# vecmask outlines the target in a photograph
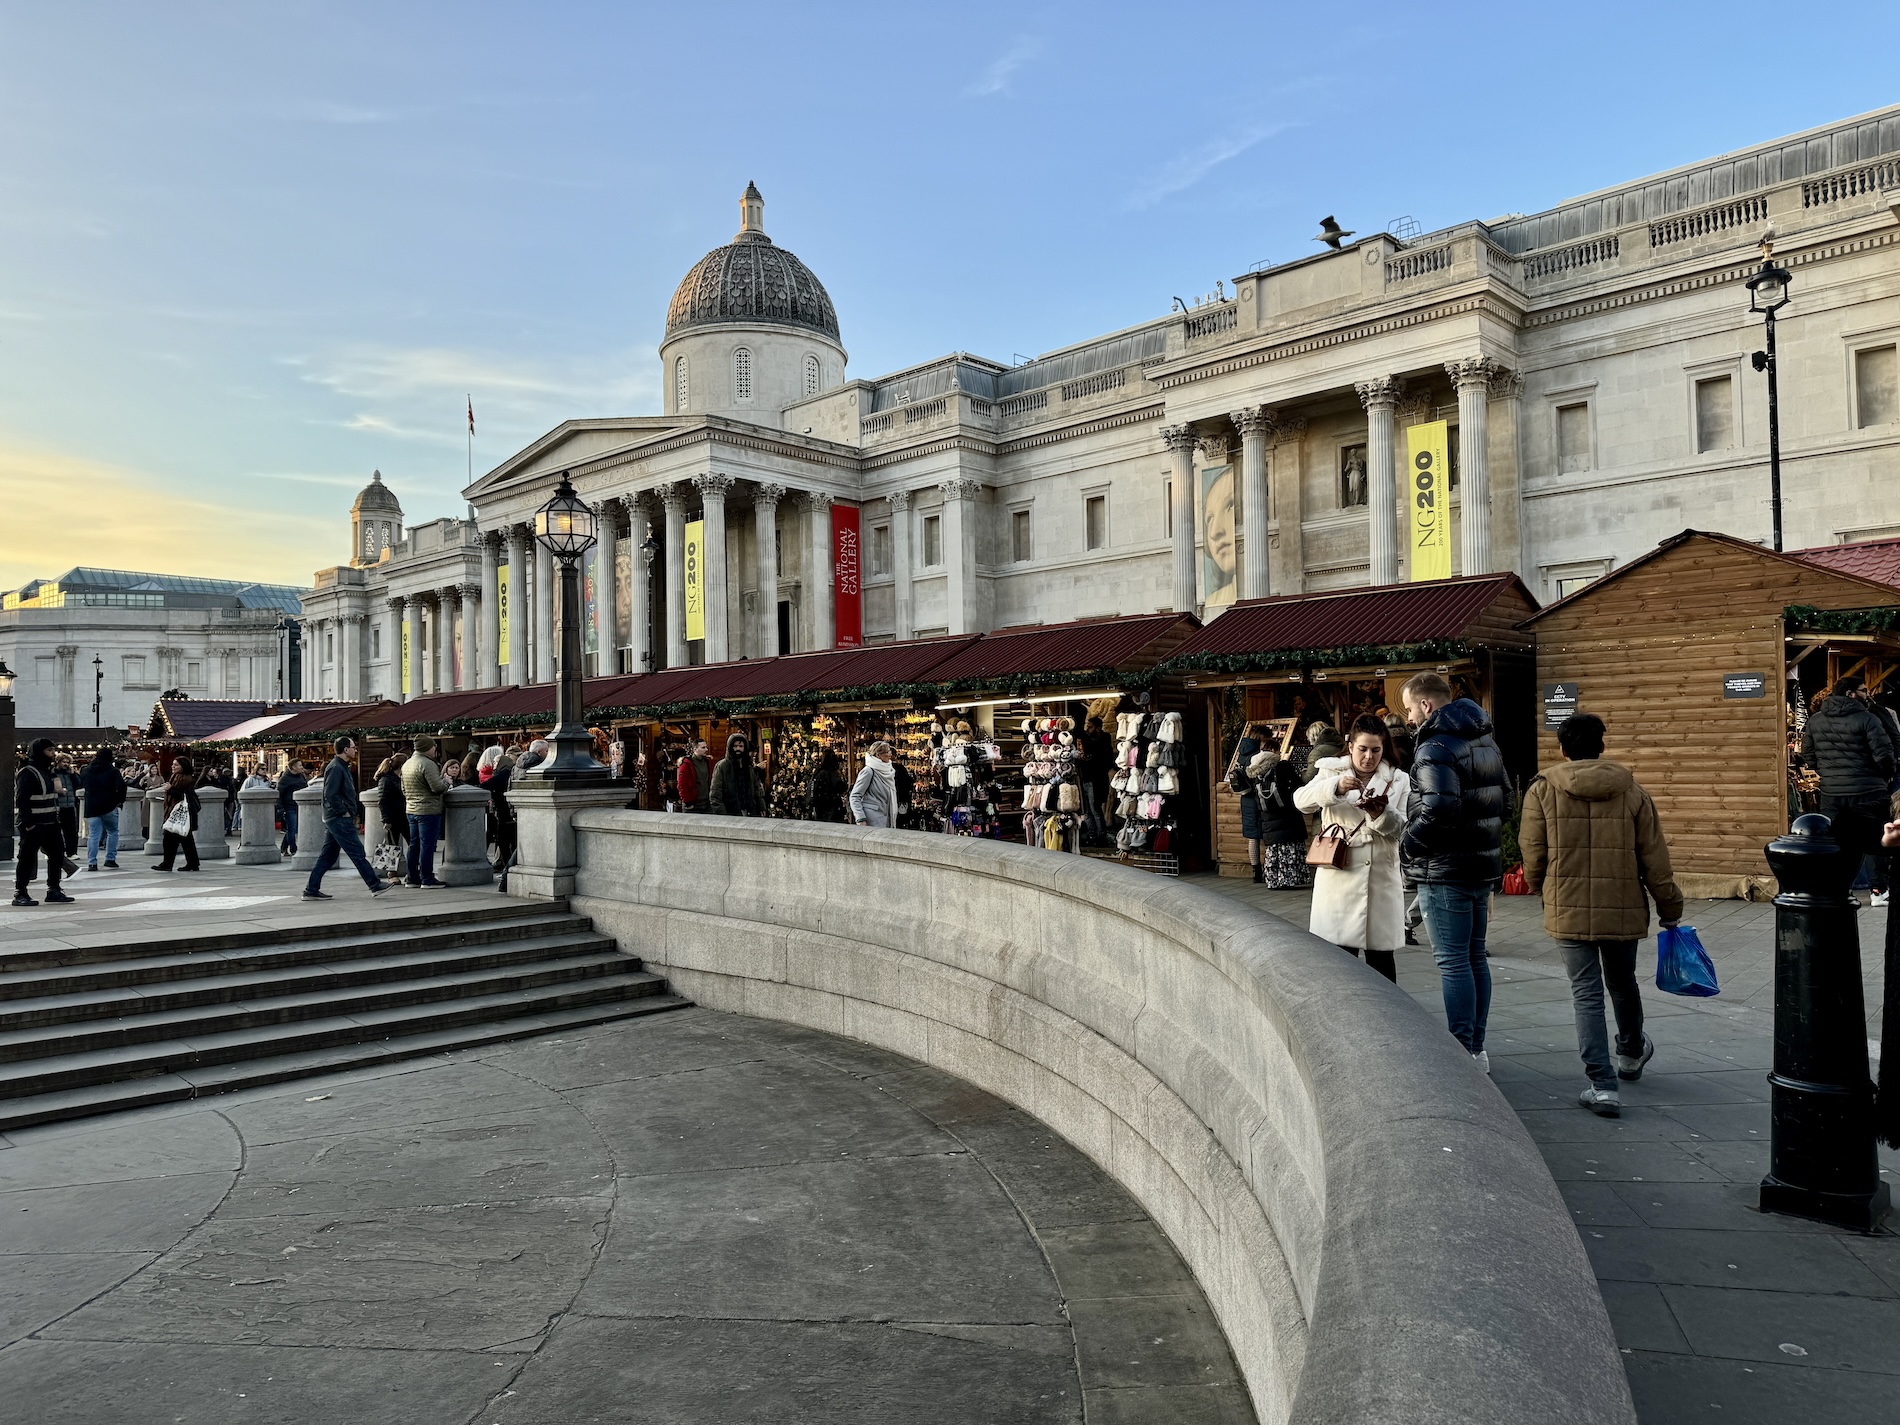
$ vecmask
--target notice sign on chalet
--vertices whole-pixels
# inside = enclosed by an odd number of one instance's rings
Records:
[[[1579,686],[1575,681],[1543,685],[1544,726],[1548,729],[1556,729],[1566,719],[1578,711],[1578,694]]]
[[[1723,695],[1725,699],[1756,699],[1765,697],[1767,693],[1767,681],[1764,674],[1757,673],[1730,673],[1723,676]]]

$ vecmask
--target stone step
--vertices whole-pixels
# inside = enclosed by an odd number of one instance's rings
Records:
[[[223,975],[245,976],[266,971],[381,957],[398,951],[423,952],[565,936],[588,927],[587,919],[564,912],[531,917],[511,917],[379,934],[340,934],[288,944],[270,942],[219,950],[176,951],[83,964],[59,964],[0,972],[0,1007],[11,1001],[87,993]]]
[[[286,1054],[303,1054],[344,1046],[466,1028],[477,1025],[665,996],[665,980],[643,971],[573,980],[479,996],[386,1007],[350,1014],[207,1033],[195,1037],[158,1040],[9,1063],[0,1067],[0,1101],[155,1075],[183,1075],[185,1071]],[[12,1105],[0,1102],[0,1110],[12,1112]]]
[[[312,1021],[323,1021],[456,1000],[476,999],[573,981],[608,977],[637,979],[642,973],[639,960],[621,954],[603,937],[592,937],[589,951],[529,964],[402,978],[384,982],[311,990],[270,977],[258,985],[253,996],[236,1001],[139,1012],[66,1024],[48,1024],[0,1031],[0,1066],[129,1048],[152,1043],[203,1038]],[[655,986],[664,983],[656,976],[646,976]]]
[[[387,1038],[155,1073],[135,1079],[101,1082],[0,1101],[0,1132],[43,1123],[75,1119],[139,1106],[184,1100],[322,1074],[362,1068],[687,1007],[691,1002],[667,993]]]
[[[614,941],[588,929],[585,919],[569,916],[560,922],[561,933],[526,939],[421,949],[352,958],[318,958],[252,969],[243,962],[212,956],[189,957],[187,966],[153,965],[167,972],[165,978],[15,997],[9,978],[70,984],[76,977],[64,971],[0,978],[0,1043],[7,1032],[227,1004],[520,966],[577,956],[615,953]],[[186,977],[193,967],[213,972]],[[153,962],[125,962],[134,967]]]

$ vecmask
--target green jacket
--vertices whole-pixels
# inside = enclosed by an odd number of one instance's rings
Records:
[[[411,816],[439,815],[443,810],[443,795],[450,786],[435,762],[423,754],[415,752],[404,764],[401,775],[407,814]]]

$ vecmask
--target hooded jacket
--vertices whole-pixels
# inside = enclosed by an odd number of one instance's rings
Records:
[[[1895,747],[1882,721],[1857,698],[1835,694],[1823,700],[1810,714],[1803,737],[1801,753],[1803,760],[1820,773],[1822,796],[1844,800],[1884,800],[1896,769]]]
[[[898,797],[893,763],[878,760],[866,752],[865,765],[856,778],[849,794],[849,808],[854,821],[873,827],[895,827],[898,813]]]
[[[1411,776],[1418,810],[1403,832],[1400,852],[1407,878],[1422,884],[1494,885],[1502,879],[1501,835],[1511,802],[1510,786],[1487,714],[1471,699],[1456,699],[1433,713],[1419,729]]]
[[[1545,931],[1554,939],[1577,941],[1637,941],[1649,934],[1649,896],[1663,921],[1677,921],[1683,913],[1683,897],[1673,881],[1670,855],[1653,801],[1625,766],[1604,759],[1565,762],[1540,775],[1526,791],[1520,838],[1528,889],[1543,894]]]
[[[106,816],[125,804],[127,797],[127,787],[123,777],[109,758],[94,757],[79,776],[79,786],[84,798],[84,809],[88,817]]]

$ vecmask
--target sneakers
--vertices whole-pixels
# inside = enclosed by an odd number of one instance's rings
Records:
[[[330,895],[319,890],[305,889],[302,893],[302,899],[308,901],[328,901],[334,898]]]
[[[1889,892],[1874,891],[1870,899],[1870,908],[1886,908],[1889,904]]]
[[[1409,926],[1404,929],[1404,944],[1409,947],[1416,947],[1419,943],[1417,939],[1415,929]]]
[[[1488,1055],[1488,1051],[1481,1051],[1471,1054],[1472,1060],[1482,1072],[1488,1076],[1490,1072],[1490,1067]]]
[[[44,898],[48,904],[67,904],[74,903],[74,898],[67,895],[62,891],[56,889],[48,891]]]
[[[118,863],[114,860],[108,859],[104,864],[106,869],[116,870],[121,869]]]
[[[87,873],[95,873],[99,871],[99,866],[95,864],[89,864],[84,868]]]
[[[35,907],[40,903],[29,896],[22,890],[14,896],[11,902],[12,907],[20,908]]]
[[[370,894],[374,897],[381,897],[397,888],[395,883],[383,881],[370,888]]]
[[[1634,1057],[1612,1052],[1612,1063],[1620,1079],[1631,1081],[1640,1079],[1643,1069],[1654,1055],[1655,1047],[1649,1036],[1644,1033],[1641,1054]]]
[[[1620,1117],[1620,1096],[1615,1089],[1598,1087],[1593,1085],[1582,1092],[1578,1100],[1579,1105],[1600,1116],[1607,1117]]]
[[[424,881],[420,885],[420,889],[444,889],[448,888],[447,884],[438,880]]]
[[[151,868],[154,873],[165,874],[172,874],[173,868],[166,866],[156,866]]]

